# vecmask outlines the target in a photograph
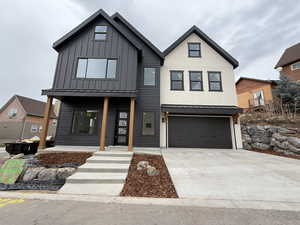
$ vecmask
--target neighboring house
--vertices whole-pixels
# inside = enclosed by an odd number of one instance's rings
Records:
[[[8,141],[12,141],[20,139],[30,138],[34,136],[40,136],[43,128],[43,118],[45,103],[40,101],[18,95],[14,95],[0,110],[0,141],[3,142]],[[49,129],[49,135],[54,136],[56,127],[56,116],[52,111],[51,118]]]
[[[236,83],[236,89],[238,100],[238,106],[246,110],[252,107],[255,107],[265,105],[270,103],[274,101],[273,90],[275,86],[276,88],[276,82],[272,80],[264,80],[245,77],[240,77]]]
[[[286,76],[292,80],[296,80],[294,81],[300,80],[300,43],[297,44],[292,46],[286,49],[281,57],[277,63],[275,67],[275,69],[279,70],[281,75],[285,75]]]
[[[48,96],[48,106],[52,105],[53,98],[59,99],[61,103],[58,125],[56,135],[56,144],[65,145],[84,145],[99,146],[102,151],[105,146],[116,145],[127,145],[130,151],[133,146],[140,147],[166,147],[166,136],[171,140],[169,147],[182,147],[241,148],[241,141],[238,114],[241,110],[237,105],[237,99],[235,94],[233,69],[238,66],[238,62],[216,44],[195,26],[163,53],[158,49],[118,13],[110,17],[102,10],[101,9],[52,45],[58,53],[58,60],[52,89],[42,90],[42,94]],[[180,145],[173,145],[173,139],[181,139]],[[185,135],[187,131],[194,131],[193,135]],[[190,82],[192,91],[189,87],[189,77],[193,78]],[[47,107],[46,112],[50,112],[51,107]],[[167,130],[165,123],[170,124]],[[177,70],[174,74],[169,72]]]

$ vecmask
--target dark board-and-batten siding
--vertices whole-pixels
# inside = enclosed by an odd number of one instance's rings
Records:
[[[114,90],[136,90],[137,65],[138,63],[138,50],[117,31],[104,20],[100,18],[99,19],[84,29],[84,30],[74,37],[58,50],[59,54],[53,87],[53,89],[85,89]],[[77,79],[76,76],[77,62],[79,57],[108,58],[117,59],[117,72],[116,79]],[[108,25],[108,31],[106,41],[94,41],[94,29],[96,25]]]

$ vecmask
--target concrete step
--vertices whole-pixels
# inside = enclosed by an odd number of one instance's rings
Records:
[[[97,156],[101,156],[116,157],[131,157],[133,153],[131,152],[127,152],[111,151],[104,151],[102,152],[96,152],[92,155]]]
[[[113,196],[119,196],[120,192],[122,191],[123,185],[124,184],[78,184],[66,183],[58,192],[58,193],[63,194],[79,194],[94,195]]]
[[[123,164],[117,163],[119,164],[113,163],[86,163],[78,168],[77,171],[77,172],[81,172],[98,173],[127,173],[129,168],[129,164]]]
[[[114,157],[108,156],[93,156],[89,158],[88,158],[86,162],[89,163],[115,163],[126,164],[130,164],[131,159],[131,155],[130,157],[116,157],[112,156]]]
[[[70,176],[66,181],[66,183],[87,184],[105,184],[103,183],[110,184],[122,184],[124,183],[127,176],[127,173],[86,173],[78,172]]]

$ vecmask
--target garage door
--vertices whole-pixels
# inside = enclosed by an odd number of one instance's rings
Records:
[[[228,149],[232,148],[232,144],[230,122],[230,118],[214,117],[190,117],[174,116],[170,116],[168,120],[168,135],[169,147],[192,148],[224,148]]]

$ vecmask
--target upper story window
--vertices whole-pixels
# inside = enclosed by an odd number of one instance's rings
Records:
[[[211,91],[222,91],[222,85],[221,76],[221,72],[208,72],[209,89]]]
[[[202,72],[200,71],[191,71],[189,72],[190,78],[190,90],[193,91],[203,91],[203,85],[202,76]]]
[[[11,108],[8,113],[8,116],[11,118],[15,117],[17,114],[17,108]]]
[[[117,60],[113,59],[107,59],[87,58],[79,58],[78,61],[77,72],[76,77],[79,78],[93,78],[98,79],[96,78],[105,79],[112,79],[116,78],[116,74]]]
[[[171,71],[171,90],[184,90],[183,75],[183,71]]]
[[[292,71],[295,70],[300,69],[300,62],[297,62],[291,65],[291,69]]]
[[[107,30],[107,26],[103,26],[103,25],[101,26],[97,26],[95,27],[94,40],[98,40],[103,41],[101,40],[106,40]]]
[[[156,77],[156,68],[144,68],[144,86],[155,86],[156,84],[155,85]]]
[[[191,57],[201,57],[201,44],[199,43],[188,43],[188,56]]]

